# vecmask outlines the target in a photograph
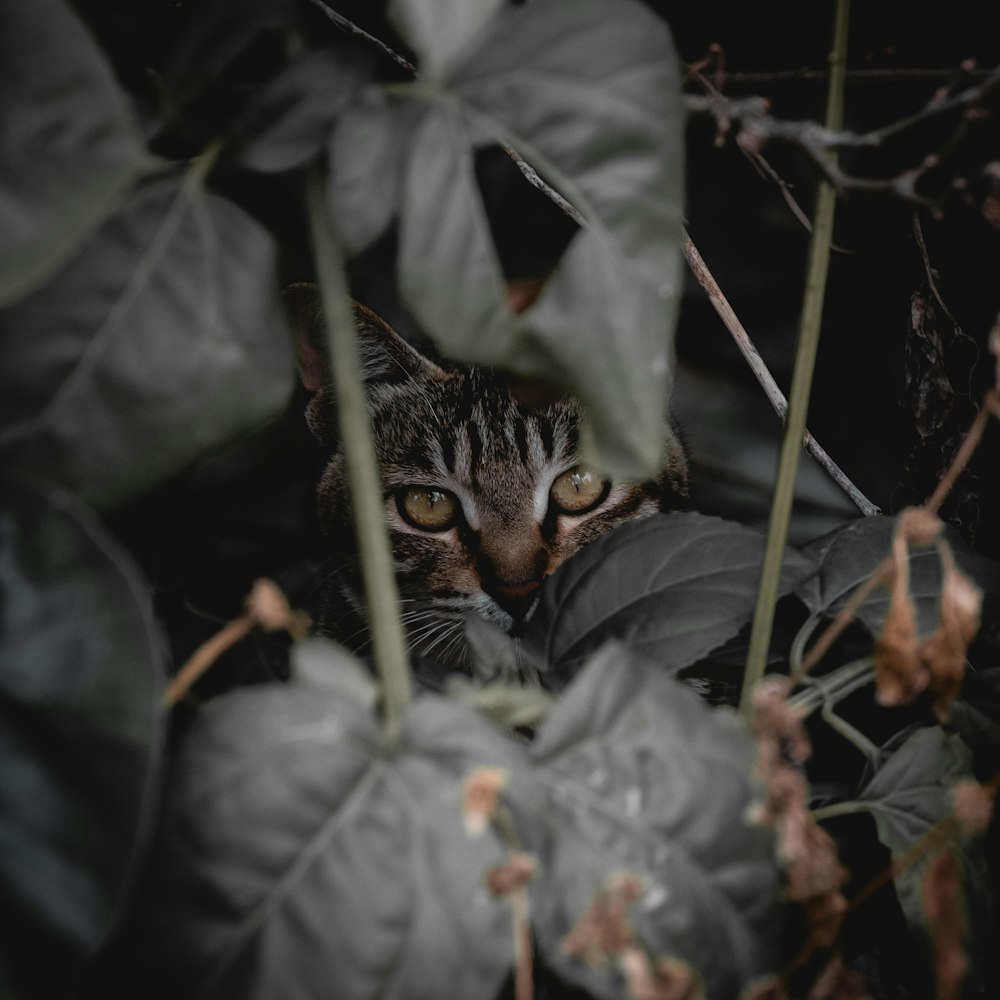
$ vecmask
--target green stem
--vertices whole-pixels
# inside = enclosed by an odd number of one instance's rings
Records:
[[[818,346],[834,221],[835,191],[826,181],[820,179],[810,241],[798,347],[794,366],[778,474],[770,517],[767,543],[751,636],[740,706],[743,717],[749,720],[754,689],[765,671],[793,500],[798,460],[801,453],[813,373]],[[827,129],[838,130],[842,127],[844,85],[849,16],[849,0],[837,0],[825,120]]]
[[[382,683],[386,736],[391,745],[399,738],[403,718],[412,695],[406,647],[399,615],[399,602],[389,541],[386,530],[383,493],[370,431],[364,380],[342,250],[328,213],[323,178],[317,167],[311,169],[306,176],[306,208],[327,336],[327,345],[341,441],[346,465],[363,578],[366,605],[376,668]]]

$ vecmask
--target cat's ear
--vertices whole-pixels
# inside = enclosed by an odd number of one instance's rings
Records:
[[[332,443],[334,439],[329,427],[327,401],[330,382],[326,368],[325,327],[317,285],[310,283],[296,283],[285,288],[282,295],[287,317],[294,341],[297,365],[303,386],[312,395],[305,414],[310,427],[323,442]],[[446,372],[401,338],[376,312],[354,301],[353,308],[364,378],[368,384],[402,382],[421,377],[446,377]]]

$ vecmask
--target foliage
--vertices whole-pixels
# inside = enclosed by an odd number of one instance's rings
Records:
[[[303,174],[325,170],[326,222],[351,257],[396,240],[394,268],[403,301],[442,352],[574,391],[587,403],[591,454],[610,472],[641,476],[659,468],[679,285],[683,120],[676,59],[664,22],[635,0],[537,0],[527,5],[394,0],[379,27],[399,51],[384,63],[370,39],[341,36],[321,2],[179,4],[168,53],[140,86],[63,0],[6,0],[0,74],[13,111],[0,122],[0,453],[7,469],[0,494],[0,685],[5,735],[0,748],[0,875],[4,921],[0,991],[16,999],[49,996],[491,996],[530,962],[597,997],[730,996],[780,969],[774,990],[808,990],[792,974],[839,946],[846,905],[831,838],[816,823],[870,814],[854,852],[887,847],[897,862],[887,879],[929,965],[923,914],[943,928],[962,900],[923,877],[942,848],[958,857],[973,941],[990,940],[997,886],[974,833],[952,822],[956,781],[988,798],[1000,743],[992,625],[970,651],[953,627],[947,580],[959,568],[992,598],[997,567],[936,537],[922,549],[887,518],[854,523],[784,559],[780,583],[801,633],[791,650],[771,648],[803,685],[747,725],[726,707],[711,709],[676,680],[719,670],[753,613],[764,538],[750,527],[688,512],[637,523],[603,537],[548,579],[521,648],[471,625],[476,664],[459,697],[423,693],[408,708],[397,740],[382,727],[379,686],[347,651],[307,638],[292,650],[292,683],[235,691],[175,710],[173,739],[165,749],[166,640],[152,600],[163,579],[110,531],[143,504],[192,494],[230,460],[232,443],[280,415],[292,395],[292,354],[279,309],[280,275],[303,246]],[[574,224],[523,312],[508,308],[504,281],[512,275],[482,185],[483,147],[498,148],[562,204]],[[951,661],[974,657],[983,667],[955,701],[950,688],[895,715],[874,706],[870,688],[901,621],[925,665],[939,647],[919,644],[946,633]],[[806,779],[830,761],[810,752],[802,721],[815,709],[809,736],[851,741],[861,760],[810,794]],[[855,627],[830,654],[834,667],[806,681],[804,666],[815,631],[856,602]],[[249,609],[236,630],[299,627],[295,615]],[[997,970],[971,962],[970,993]],[[823,866],[827,882],[803,886]]]

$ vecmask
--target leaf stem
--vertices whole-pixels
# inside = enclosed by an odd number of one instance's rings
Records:
[[[815,360],[818,346],[834,219],[835,189],[822,179],[818,187],[813,227],[810,239],[805,288],[800,324],[799,342],[794,367],[778,475],[771,512],[767,542],[741,695],[741,715],[750,721],[754,688],[764,674],[773,625],[782,562],[787,539],[799,456],[801,452]],[[827,129],[838,130],[842,123],[850,0],[837,0],[825,121]]]
[[[365,600],[372,637],[375,665],[382,684],[386,738],[392,745],[400,735],[403,717],[413,695],[404,635],[399,615],[399,600],[384,515],[384,501],[370,429],[363,375],[342,251],[326,205],[324,182],[318,167],[311,168],[305,179],[306,209],[327,336],[327,347],[340,435],[347,469],[353,514],[364,583]]]

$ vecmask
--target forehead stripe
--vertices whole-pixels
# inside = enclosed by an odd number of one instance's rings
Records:
[[[466,425],[466,430],[469,446],[469,476],[474,485],[478,487],[479,483],[478,473],[483,451],[483,444],[481,435],[478,425],[475,421],[471,420]]]

